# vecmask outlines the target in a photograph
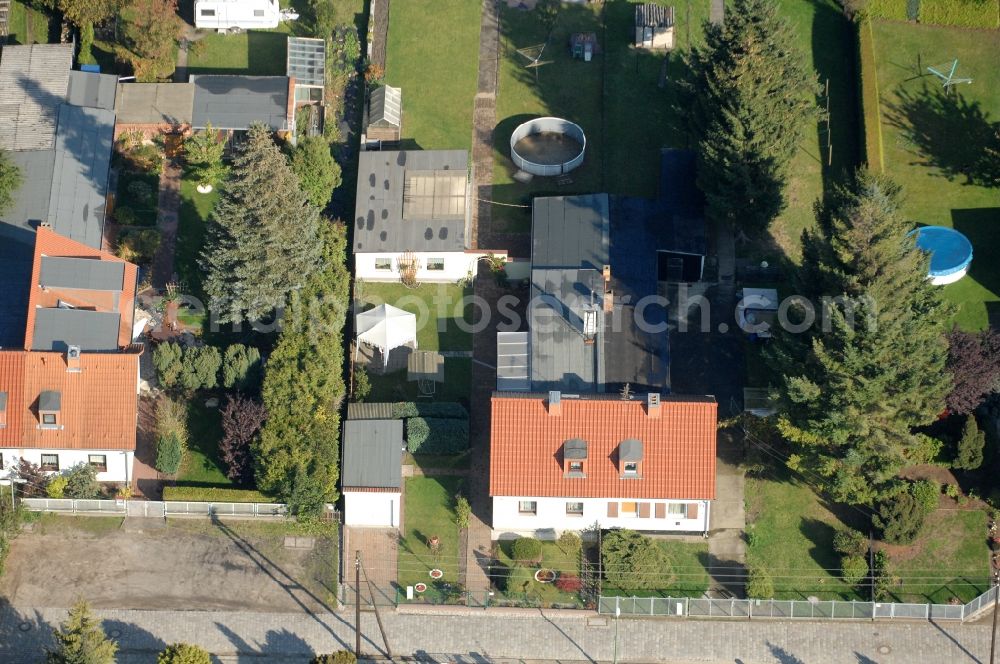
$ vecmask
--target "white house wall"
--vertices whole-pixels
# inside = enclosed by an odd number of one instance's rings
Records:
[[[407,252],[417,260],[418,266],[416,280],[420,283],[454,283],[477,273],[481,260],[487,253],[443,252]],[[384,252],[380,253],[355,253],[355,277],[364,281],[379,282],[396,282],[400,281],[399,260],[404,256],[403,252]],[[444,259],[444,270],[427,270],[428,259]],[[375,269],[378,259],[390,259],[391,270]]]
[[[401,494],[385,492],[358,492],[344,491],[344,524],[350,526],[399,527],[400,521],[400,512]]]
[[[531,497],[493,497],[493,525],[494,537],[499,537],[505,532],[545,535],[544,531],[582,530],[593,526],[596,522],[602,528],[627,528],[640,531],[661,531],[702,533],[707,531],[710,508],[710,501],[698,500],[683,501],[675,500]],[[650,504],[650,516],[645,518],[639,517],[623,516],[620,509],[618,517],[608,517],[608,502],[633,502]],[[665,518],[655,518],[654,503],[675,504],[698,504],[698,518],[681,518],[676,515],[667,514]],[[519,501],[535,501],[537,505],[536,515],[520,514]],[[583,502],[583,515],[566,515],[566,502]]]
[[[92,454],[106,455],[107,471],[97,473],[96,480],[103,482],[116,482],[123,483],[130,482],[133,477],[133,463],[134,451],[110,450],[23,449],[1,448],[3,468],[0,472],[0,477],[9,478],[12,470],[22,457],[39,466],[42,454],[53,454],[58,455],[59,465],[59,472],[63,472],[78,464],[88,462],[88,456]]]

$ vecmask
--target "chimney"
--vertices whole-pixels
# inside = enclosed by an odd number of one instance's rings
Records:
[[[81,348],[78,346],[71,345],[67,347],[66,356],[67,372],[77,373],[82,371],[81,362]]]
[[[558,391],[549,391],[547,411],[550,416],[561,416],[561,393]]]
[[[658,393],[647,393],[646,406],[648,418],[659,419],[661,415],[660,394]]]

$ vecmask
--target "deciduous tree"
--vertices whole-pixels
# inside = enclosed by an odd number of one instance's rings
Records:
[[[201,256],[201,262],[206,274],[204,286],[218,320],[222,322],[263,319],[285,305],[289,295],[302,287],[317,268],[320,250],[318,209],[309,203],[287,161],[265,126],[257,125],[252,128],[234,163],[231,176],[211,217],[206,244]]]
[[[293,153],[291,167],[299,179],[300,186],[307,195],[311,203],[321,209],[326,207],[332,196],[333,190],[340,186],[342,180],[340,167],[333,158],[329,145],[324,138],[317,136],[303,138]]]
[[[132,66],[138,81],[148,82],[166,79],[172,74],[175,68],[175,46],[183,35],[184,24],[177,12],[177,0],[133,0],[133,4],[123,27],[124,36],[123,44],[117,47],[118,56]]]
[[[788,163],[800,145],[807,120],[817,117],[815,98],[819,91],[816,73],[811,70],[789,23],[778,14],[776,3],[771,0],[735,0],[726,6],[726,19],[723,24],[705,23],[705,44],[692,47],[685,61],[691,73],[682,89],[683,115],[699,152],[698,183],[706,195],[708,216],[719,221],[738,225],[749,231],[763,231],[783,208]]]
[[[987,395],[995,390],[1000,379],[1000,335],[991,329],[978,333],[966,332],[955,328],[947,335],[949,345],[947,367],[951,377],[953,386],[946,400],[947,408],[954,413],[965,414],[972,412],[981,404]]]
[[[212,186],[216,185],[224,179],[228,171],[223,162],[226,144],[212,124],[208,123],[204,130],[193,133],[184,143],[184,154],[189,173],[196,179],[199,184]]]
[[[46,664],[115,664],[117,644],[107,638],[100,626],[100,621],[93,617],[88,604],[82,600],[71,608],[67,619],[54,634],[56,647],[46,652]]]
[[[237,394],[228,398],[226,404],[221,411],[223,434],[219,449],[221,459],[226,465],[228,478],[236,482],[243,483],[252,478],[253,468],[252,445],[266,419],[266,409],[262,403]]]
[[[817,231],[804,233],[803,265],[796,286],[812,305],[817,321],[804,333],[780,332],[771,358],[784,376],[777,395],[782,406],[777,425],[782,433],[796,448],[789,464],[819,478],[835,500],[871,504],[905,462],[904,452],[916,444],[913,428],[933,422],[942,411],[951,380],[944,368],[947,354],[943,325],[950,315],[939,290],[927,281],[928,257],[916,247],[910,224],[899,212],[900,188],[886,178],[862,170],[847,186],[839,188],[819,210]]]

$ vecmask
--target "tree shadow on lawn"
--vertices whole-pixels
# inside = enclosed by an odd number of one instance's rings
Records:
[[[897,101],[886,104],[887,117],[891,125],[897,128],[908,143],[907,149],[916,159],[910,164],[937,169],[937,175],[952,181],[958,180],[967,185],[994,186],[1000,183],[1000,160],[990,155],[990,150],[1000,150],[1000,122],[994,120],[978,101],[971,101],[958,91],[950,93],[940,88],[933,88],[925,81],[917,91],[900,88],[895,91]]]
[[[967,237],[973,246],[973,259],[968,276],[996,296],[1000,296],[1000,265],[987,257],[995,248],[1000,247],[1000,206],[990,208],[956,209],[951,210],[953,227]],[[991,323],[1000,322],[996,320],[997,312],[997,302],[987,302],[986,306],[990,316]]]

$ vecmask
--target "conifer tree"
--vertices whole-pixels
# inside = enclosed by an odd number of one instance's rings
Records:
[[[734,0],[727,5],[724,25],[705,23],[705,45],[694,46],[685,58],[690,74],[682,89],[683,116],[698,150],[698,183],[707,198],[707,215],[716,221],[738,224],[747,231],[763,231],[785,205],[783,193],[787,178],[787,164],[801,143],[806,120],[817,117],[815,97],[819,90],[816,74],[809,67],[790,24],[780,16],[773,0]]]
[[[117,645],[106,637],[97,619],[92,615],[88,604],[82,600],[69,610],[68,618],[54,634],[57,647],[47,652],[46,657],[47,664],[115,664]]]
[[[778,425],[784,436],[798,448],[790,463],[821,477],[836,500],[869,505],[885,491],[904,462],[903,450],[915,444],[913,428],[931,423],[941,413],[952,382],[945,368],[947,353],[944,325],[950,314],[938,289],[927,280],[928,256],[916,248],[910,225],[900,213],[900,188],[885,177],[861,170],[852,181],[832,194],[828,203],[818,208],[819,230],[804,233],[804,259],[797,288],[816,306],[817,322],[804,334],[782,332],[772,355],[783,377],[778,393],[783,406]]]
[[[234,163],[231,176],[212,215],[206,243],[201,259],[206,278],[204,285],[217,319],[222,322],[263,319],[285,304],[290,293],[301,288],[317,266],[319,258],[319,210],[309,203],[284,155],[275,143],[266,127],[258,125],[252,128]]]

